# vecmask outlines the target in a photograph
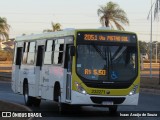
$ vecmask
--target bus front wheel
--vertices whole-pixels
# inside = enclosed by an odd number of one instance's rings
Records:
[[[64,113],[66,111],[66,107],[64,103],[61,102],[61,95],[59,93],[58,100],[58,109],[59,113]]]
[[[61,102],[61,93],[59,88],[58,95],[58,102],[57,100],[58,104],[58,110],[60,114],[66,114],[64,113],[69,112],[70,108],[69,105]]]
[[[118,106],[116,105],[112,105],[114,106],[109,106],[109,111],[111,114],[115,114],[117,111]]]
[[[27,106],[31,106],[33,102],[33,97],[29,96],[29,91],[28,84],[24,84],[24,89],[23,87],[24,92],[23,90],[25,104]]]

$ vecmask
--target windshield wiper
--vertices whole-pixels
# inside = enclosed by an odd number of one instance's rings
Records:
[[[112,57],[111,59],[113,59],[111,60],[115,59],[122,48],[122,46],[120,46],[116,51]]]
[[[97,52],[97,54],[98,52],[100,56],[105,60],[106,60],[105,55],[103,55],[102,51],[95,45],[93,45],[93,46]]]
[[[103,59],[104,59],[106,63],[106,67],[103,67],[107,69],[105,70],[109,73],[110,73],[109,66],[109,58],[108,60],[109,57],[108,50],[109,52],[108,48],[109,50],[108,46],[107,49],[106,47],[103,55],[102,51],[95,45],[92,46],[95,48],[95,49],[99,54],[102,58]],[[110,78],[109,74],[105,76],[109,76],[107,77],[109,81]]]

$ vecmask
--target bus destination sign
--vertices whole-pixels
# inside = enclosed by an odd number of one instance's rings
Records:
[[[113,35],[106,35],[108,36],[102,35],[88,34],[84,34],[84,40],[89,40],[93,41],[91,40],[95,41],[93,40],[105,41],[109,41],[122,42],[128,42],[129,41],[129,37],[127,36]]]
[[[134,35],[119,33],[101,33],[97,32],[96,34],[96,32],[92,33],[88,33],[80,32],[82,33],[78,33],[78,42],[79,40],[83,41],[81,40],[86,41],[97,41],[101,42],[99,41],[104,42],[119,42],[128,43],[132,42],[130,43],[135,43],[136,41],[136,36]]]

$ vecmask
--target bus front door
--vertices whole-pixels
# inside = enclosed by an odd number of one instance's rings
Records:
[[[71,100],[71,82],[72,84],[71,79],[71,75],[72,69],[71,71],[72,67],[72,56],[70,54],[70,46],[72,45],[67,45],[66,50],[67,51],[66,60],[67,73],[66,76],[67,74],[66,79],[66,99],[69,103]]]

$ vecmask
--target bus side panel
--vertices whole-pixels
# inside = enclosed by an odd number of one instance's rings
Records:
[[[39,88],[40,84],[41,71],[39,66],[36,66],[35,69],[35,96],[38,96],[36,97],[40,96],[40,86]]]
[[[35,93],[35,88],[36,90],[35,85],[35,66],[26,65],[22,65],[24,66],[21,66],[21,72],[20,70],[21,75],[20,73],[21,85],[21,93],[23,93],[23,83],[25,79],[28,81],[29,92],[29,96],[36,96]]]
[[[53,100],[53,90],[54,80],[52,80],[50,79],[52,75],[52,73],[50,71],[51,65],[45,65],[44,67],[43,65],[42,71],[42,75],[41,82],[40,82],[42,86],[41,85],[42,92],[41,93],[41,97],[45,99]]]
[[[20,79],[19,75],[20,77],[20,71],[19,66],[15,65],[12,66],[12,72],[13,70],[12,75],[12,88],[13,92],[17,93],[21,93],[21,90]]]
[[[66,80],[67,82],[67,69],[64,69],[63,74],[63,78],[61,82],[62,86],[63,84],[63,89],[60,90],[62,90],[61,93],[62,91],[61,95],[62,97],[61,98],[61,102],[65,103],[66,101],[66,95],[67,89],[67,85]]]
[[[21,63],[22,57],[23,43],[21,42],[17,44],[16,42],[15,48],[15,52],[14,57],[15,55],[14,59],[13,63],[14,63],[12,67],[12,72],[13,70],[12,75],[12,89],[15,93],[19,93],[20,91],[20,76],[19,78],[20,73]]]
[[[64,69],[62,67],[58,66],[57,66],[45,65],[47,66],[43,66],[42,73],[42,78],[40,83],[42,84],[42,95],[41,97],[45,99],[53,100],[54,96],[53,98],[54,94],[54,88],[55,82],[59,82],[61,89],[62,90],[63,90],[63,83],[62,85],[64,78]],[[60,92],[64,93],[62,91]]]

